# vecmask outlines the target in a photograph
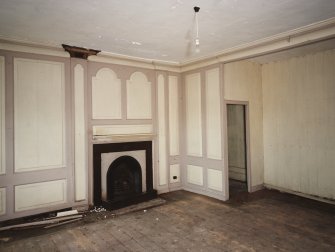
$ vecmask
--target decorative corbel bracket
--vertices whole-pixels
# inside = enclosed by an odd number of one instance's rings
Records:
[[[83,59],[87,60],[88,56],[95,55],[102,51],[98,50],[90,49],[85,48],[72,46],[64,44],[62,44],[62,48],[63,47],[65,51],[69,52],[70,56],[70,57]]]

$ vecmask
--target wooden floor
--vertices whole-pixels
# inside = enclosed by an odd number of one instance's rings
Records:
[[[48,230],[35,230],[6,233],[0,233],[1,238],[12,237],[9,242],[0,241],[0,251],[335,251],[335,206],[273,191],[263,190],[252,194],[245,193],[235,194],[231,200],[225,203],[206,197],[183,191],[179,191],[161,195],[168,203],[145,211],[140,211],[118,216],[111,215],[107,212],[97,213],[92,213],[81,222]]]

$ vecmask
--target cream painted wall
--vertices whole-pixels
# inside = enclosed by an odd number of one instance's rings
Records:
[[[177,76],[169,76],[168,79],[168,109],[169,113],[168,117],[169,123],[169,154],[172,156],[176,156],[180,154],[179,137],[180,139],[179,128],[179,108],[180,110],[179,103],[179,97],[178,78]]]
[[[152,84],[148,81],[147,76],[143,73],[138,71],[132,74],[126,85],[127,95],[127,119],[152,119]]]
[[[121,104],[121,80],[117,76],[114,71],[109,68],[101,68],[97,73],[92,79],[92,119],[122,119]]]
[[[35,60],[19,58],[14,58],[14,65],[14,142],[15,172],[20,172],[49,169],[65,167],[65,111],[64,64],[59,62]]]
[[[164,75],[160,74],[157,79],[157,96],[158,104],[157,102],[158,110],[158,139],[159,143],[158,148],[158,165],[159,181],[157,181],[159,186],[166,185],[168,182],[168,177],[167,164],[168,166],[167,157],[167,140],[166,119],[167,115],[166,114],[166,97],[165,93],[166,87]]]
[[[73,169],[73,144],[71,135],[72,129],[72,106],[71,102],[72,86],[70,75],[70,60],[40,55],[23,54],[0,51],[1,62],[5,59],[7,64],[0,64],[1,108],[1,120],[6,115],[6,128],[1,121],[1,149],[6,151],[5,156],[5,173],[0,176],[0,221],[61,209],[74,206]],[[4,159],[1,156],[1,164]]]
[[[0,161],[0,175],[5,173],[5,151],[4,153],[5,147],[5,58],[1,56],[0,57]]]
[[[262,123],[263,119],[262,91],[261,68],[261,64],[245,61],[241,61],[225,64],[223,73],[224,81],[224,100],[245,101],[249,101],[249,114],[250,136],[250,154],[251,186],[255,186],[263,184],[264,165],[263,154],[263,127]]]
[[[81,201],[87,199],[87,136],[86,123],[85,94],[85,86],[84,69],[81,64],[77,64],[74,68],[73,82],[74,86],[74,169],[75,191],[75,201]]]
[[[168,98],[167,96],[168,107],[167,105],[168,114],[166,119],[168,120],[168,133],[169,137],[167,142],[169,157],[169,167],[168,171],[169,175],[169,190],[175,190],[181,188],[181,172],[180,165],[181,161],[180,144],[180,136],[181,138],[180,130],[180,108],[181,110],[180,101],[181,103],[180,95],[181,97],[179,76],[168,74],[168,86],[167,90]]]
[[[186,75],[185,82],[186,119],[186,154],[190,156],[197,156],[202,157],[203,153],[202,146],[202,126],[201,93],[201,82],[200,73],[195,73],[190,75]]]
[[[224,98],[228,100],[249,101],[252,186],[263,184],[263,175],[265,171],[265,184],[296,190],[298,184],[302,192],[327,197],[334,197],[334,188],[331,183],[334,179],[334,137],[331,130],[334,126],[334,114],[331,109],[334,108],[334,51],[300,58],[264,65],[262,74],[259,64],[246,61],[224,64],[224,71],[218,66],[199,69],[189,74],[197,74],[197,86],[195,94],[196,99],[187,106],[197,103],[195,114],[199,130],[198,139],[201,143],[201,156],[186,156],[185,128],[179,132],[180,125],[184,128],[186,103],[185,99],[185,85],[176,74],[164,72],[165,129],[166,137],[167,167],[161,167],[161,171],[168,170],[164,177],[157,179],[163,184],[178,185],[177,189],[181,188],[225,200],[225,176],[221,152],[223,144],[214,137],[225,123],[221,118],[224,112],[221,93],[222,83],[221,75],[224,76]],[[88,104],[89,129],[88,142],[92,144],[92,133],[103,132],[121,134],[149,134],[155,142],[160,119],[154,101],[149,105],[148,100],[156,100],[154,70],[146,71],[139,68],[95,63],[85,67],[83,75],[90,79],[97,74],[98,68],[111,67],[121,82],[121,98],[118,104],[122,107],[116,110],[117,117],[92,119],[91,92],[87,94]],[[57,208],[75,206],[74,199],[83,199],[87,184],[80,184],[81,195],[75,198],[72,175],[73,169],[70,165],[62,169],[52,169],[48,171],[21,173],[18,181],[14,176],[9,182],[5,175],[0,177],[0,214],[6,211],[5,219],[23,216]],[[152,98],[139,101],[144,103],[146,112],[137,113],[136,108],[132,107],[133,117],[127,119],[127,82],[134,71],[142,71],[148,77],[140,83],[152,84],[152,90],[145,93]],[[66,113],[69,112],[75,97],[78,93],[69,80],[70,70],[68,61],[64,60],[65,79]],[[36,198],[27,198],[24,191],[35,190],[20,185],[37,185],[41,190],[46,193]],[[69,139],[74,138],[74,133],[69,133],[75,127],[70,122],[75,114],[66,116]],[[263,173],[263,101],[266,106],[264,112],[264,134],[265,169]],[[294,118],[298,123],[299,128],[292,124],[287,128],[284,122],[289,121],[295,111]],[[278,165],[292,167],[278,174]],[[14,173],[13,160],[9,160],[8,172]],[[66,143],[71,157],[74,143]],[[6,85],[10,91],[14,84],[10,81]],[[262,75],[265,83],[263,88],[264,100],[262,96]],[[83,102],[82,97],[79,97],[77,108]],[[40,56],[34,56],[31,61],[38,61]],[[6,158],[13,159],[13,153],[7,154]],[[14,199],[15,189],[20,198]],[[298,77],[301,72],[307,75],[303,78]],[[5,135],[12,136],[10,128]],[[14,142],[13,137],[8,137],[9,141]],[[53,199],[48,196],[49,190],[52,194]],[[50,60],[41,55],[42,60]],[[84,118],[76,118],[83,123]],[[6,74],[12,72],[6,68]],[[69,157],[67,163],[73,163]],[[291,155],[294,150],[298,155]],[[91,179],[92,173],[86,174]],[[88,92],[93,91],[89,85]],[[5,108],[13,112],[13,108]],[[121,111],[122,119],[118,119]],[[50,180],[57,181],[54,185]],[[81,128],[77,133],[83,133]],[[13,90],[9,93],[14,96]],[[221,134],[220,140],[225,136]]]
[[[335,136],[334,132],[335,126],[335,50],[309,55],[271,63],[263,65],[262,71],[263,85],[264,125],[264,180],[267,185],[273,186],[320,197],[335,199]]]
[[[1,175],[5,174],[6,170],[5,169],[5,144],[5,58],[1,56],[0,57],[0,175]],[[6,188],[0,188],[0,215],[2,215],[6,214]]]
[[[183,175],[183,189],[213,197],[223,200],[228,198],[228,195],[225,184],[225,178],[222,142],[222,124],[222,91],[221,87],[222,81],[220,72],[222,67],[218,65],[200,69],[185,74],[184,79],[184,88],[183,97],[184,103],[182,124],[184,130],[182,135],[183,149],[183,164],[181,168]]]
[[[222,137],[221,130],[222,132],[221,117],[221,103],[220,96],[221,98],[220,87],[220,79],[219,68],[216,68],[205,71],[205,82],[206,104],[206,149],[207,157],[213,159],[222,160]]]

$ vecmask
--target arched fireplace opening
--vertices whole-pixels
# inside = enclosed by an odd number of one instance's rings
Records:
[[[142,176],[141,167],[138,161],[134,158],[130,156],[122,156],[113,161],[108,170],[107,175],[107,196],[108,200],[120,200],[129,198],[133,197],[142,193]]]
[[[142,141],[140,142],[103,143],[95,144],[93,146],[93,172],[94,177],[93,192],[94,206],[102,206],[110,210],[120,208],[145,201],[153,199],[157,197],[157,191],[153,187],[153,173],[152,150],[152,141]],[[113,159],[113,154],[117,153],[117,157]],[[141,156],[143,160],[141,162]]]

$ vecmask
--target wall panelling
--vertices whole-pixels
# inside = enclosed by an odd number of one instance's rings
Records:
[[[15,168],[15,172],[19,172],[39,170],[57,168],[65,166],[65,143],[65,110],[64,67],[63,63],[19,58],[14,58],[14,123]]]

